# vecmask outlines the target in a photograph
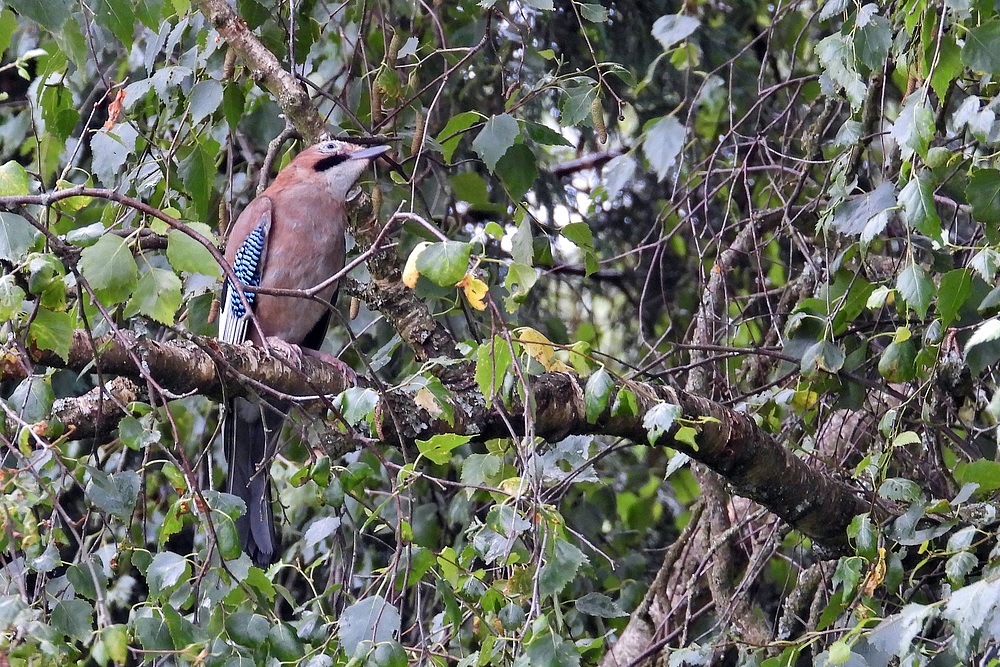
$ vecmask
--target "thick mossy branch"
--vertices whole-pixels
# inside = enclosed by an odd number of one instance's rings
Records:
[[[502,413],[494,406],[489,408],[470,375],[466,379],[464,390],[453,391],[454,424],[449,424],[415,404],[409,395],[398,391],[383,397],[377,409],[377,428],[381,439],[395,446],[410,446],[414,440],[440,433],[461,433],[483,439],[508,436],[526,421],[533,423],[535,435],[550,442],[571,434],[600,434],[624,437],[634,442],[669,447],[685,453],[721,474],[739,495],[753,499],[820,544],[839,549],[847,544],[846,528],[854,516],[873,509],[867,496],[828,470],[812,467],[759,428],[750,417],[707,399],[662,387],[630,381],[627,388],[637,396],[636,414],[612,415],[610,406],[592,423],[587,418],[584,397],[584,380],[574,374],[555,372],[529,378],[534,408],[528,421],[524,419],[523,406],[513,403]],[[306,356],[299,369],[296,364],[249,345],[233,346],[210,339],[164,342],[128,337],[128,347],[107,338],[98,339],[96,352],[84,331],[77,331],[67,360],[45,351],[33,352],[29,361],[11,349],[0,351],[0,380],[21,377],[31,362],[86,371],[93,360],[102,373],[141,380],[142,374],[132,360],[129,349],[141,360],[146,370],[164,389],[177,394],[195,392],[215,398],[258,391],[267,386],[283,394],[306,397],[333,396],[350,386],[342,370]],[[674,439],[672,430],[652,443],[642,422],[647,411],[662,401],[676,405],[682,410],[678,422],[697,425],[696,447]],[[60,418],[88,418],[81,407],[65,403]],[[619,391],[625,387],[620,383],[612,391]]]

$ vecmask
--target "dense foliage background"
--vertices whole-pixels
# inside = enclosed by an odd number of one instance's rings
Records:
[[[0,5],[0,443],[0,625],[5,663],[16,664],[406,665],[996,665],[1000,623],[996,360],[1000,359],[1000,123],[997,118],[1000,23],[992,2],[915,0],[863,5],[845,2],[442,1],[182,0],[1,0]],[[325,130],[339,137],[374,137],[393,146],[393,169],[381,162],[355,202],[352,257],[365,253],[341,291],[341,312],[357,297],[361,314],[332,328],[324,345],[368,378],[361,385],[295,412],[272,468],[281,509],[282,560],[265,572],[251,566],[234,537],[239,501],[221,493],[217,401],[228,392],[292,391],[281,364],[207,341],[222,273],[215,250],[229,223],[281,165]],[[313,383],[343,390],[343,376]]]

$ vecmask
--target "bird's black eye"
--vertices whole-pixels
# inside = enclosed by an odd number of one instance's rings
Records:
[[[318,172],[322,172],[342,163],[349,158],[348,156],[343,154],[335,154],[323,157],[316,162],[314,169]]]

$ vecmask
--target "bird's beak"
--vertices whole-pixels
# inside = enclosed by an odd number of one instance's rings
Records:
[[[354,152],[350,154],[350,159],[367,159],[371,160],[390,150],[390,146],[374,146],[366,148]]]

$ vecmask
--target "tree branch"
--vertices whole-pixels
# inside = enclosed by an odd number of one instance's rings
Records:
[[[587,421],[583,380],[574,374],[553,372],[531,378],[535,435],[552,442],[571,434],[600,434],[623,437],[637,443],[669,447],[685,453],[722,475],[738,494],[757,501],[818,543],[838,550],[847,545],[846,527],[855,515],[872,510],[871,502],[861,491],[827,471],[814,468],[762,431],[749,416],[709,400],[665,387],[633,382],[618,382],[605,409],[595,422]],[[128,347],[164,388],[178,394],[196,392],[218,399],[268,387],[306,403],[344,391],[350,384],[341,370],[306,356],[300,368],[253,345],[234,346],[211,339],[160,342],[129,336]],[[471,376],[466,377],[468,389],[453,392],[454,424],[435,417],[415,404],[407,393],[395,392],[383,396],[377,411],[377,433],[391,445],[404,446],[438,433],[460,433],[482,439],[510,436],[509,424],[520,424],[524,408],[515,402],[508,406],[509,422],[495,409],[487,407]],[[84,331],[76,331],[67,360],[47,351],[33,350],[30,361],[22,358],[15,349],[0,349],[0,380],[24,377],[25,361],[83,371],[93,362],[105,373],[138,379],[142,375],[123,345],[106,337],[98,339],[95,351]],[[648,410],[662,401],[679,406],[682,412],[673,430],[652,441],[642,421]],[[612,396],[626,388],[637,396],[638,407],[635,414],[611,414]],[[697,427],[697,447],[673,438],[680,423]],[[390,409],[406,418],[401,435],[389,417]]]
[[[226,42],[233,48],[250,71],[253,79],[264,86],[273,96],[287,118],[308,143],[314,143],[327,133],[326,124],[312,103],[308,94],[291,73],[284,69],[273,53],[264,46],[248,27],[245,21],[239,17],[226,0],[197,0],[197,5]]]

